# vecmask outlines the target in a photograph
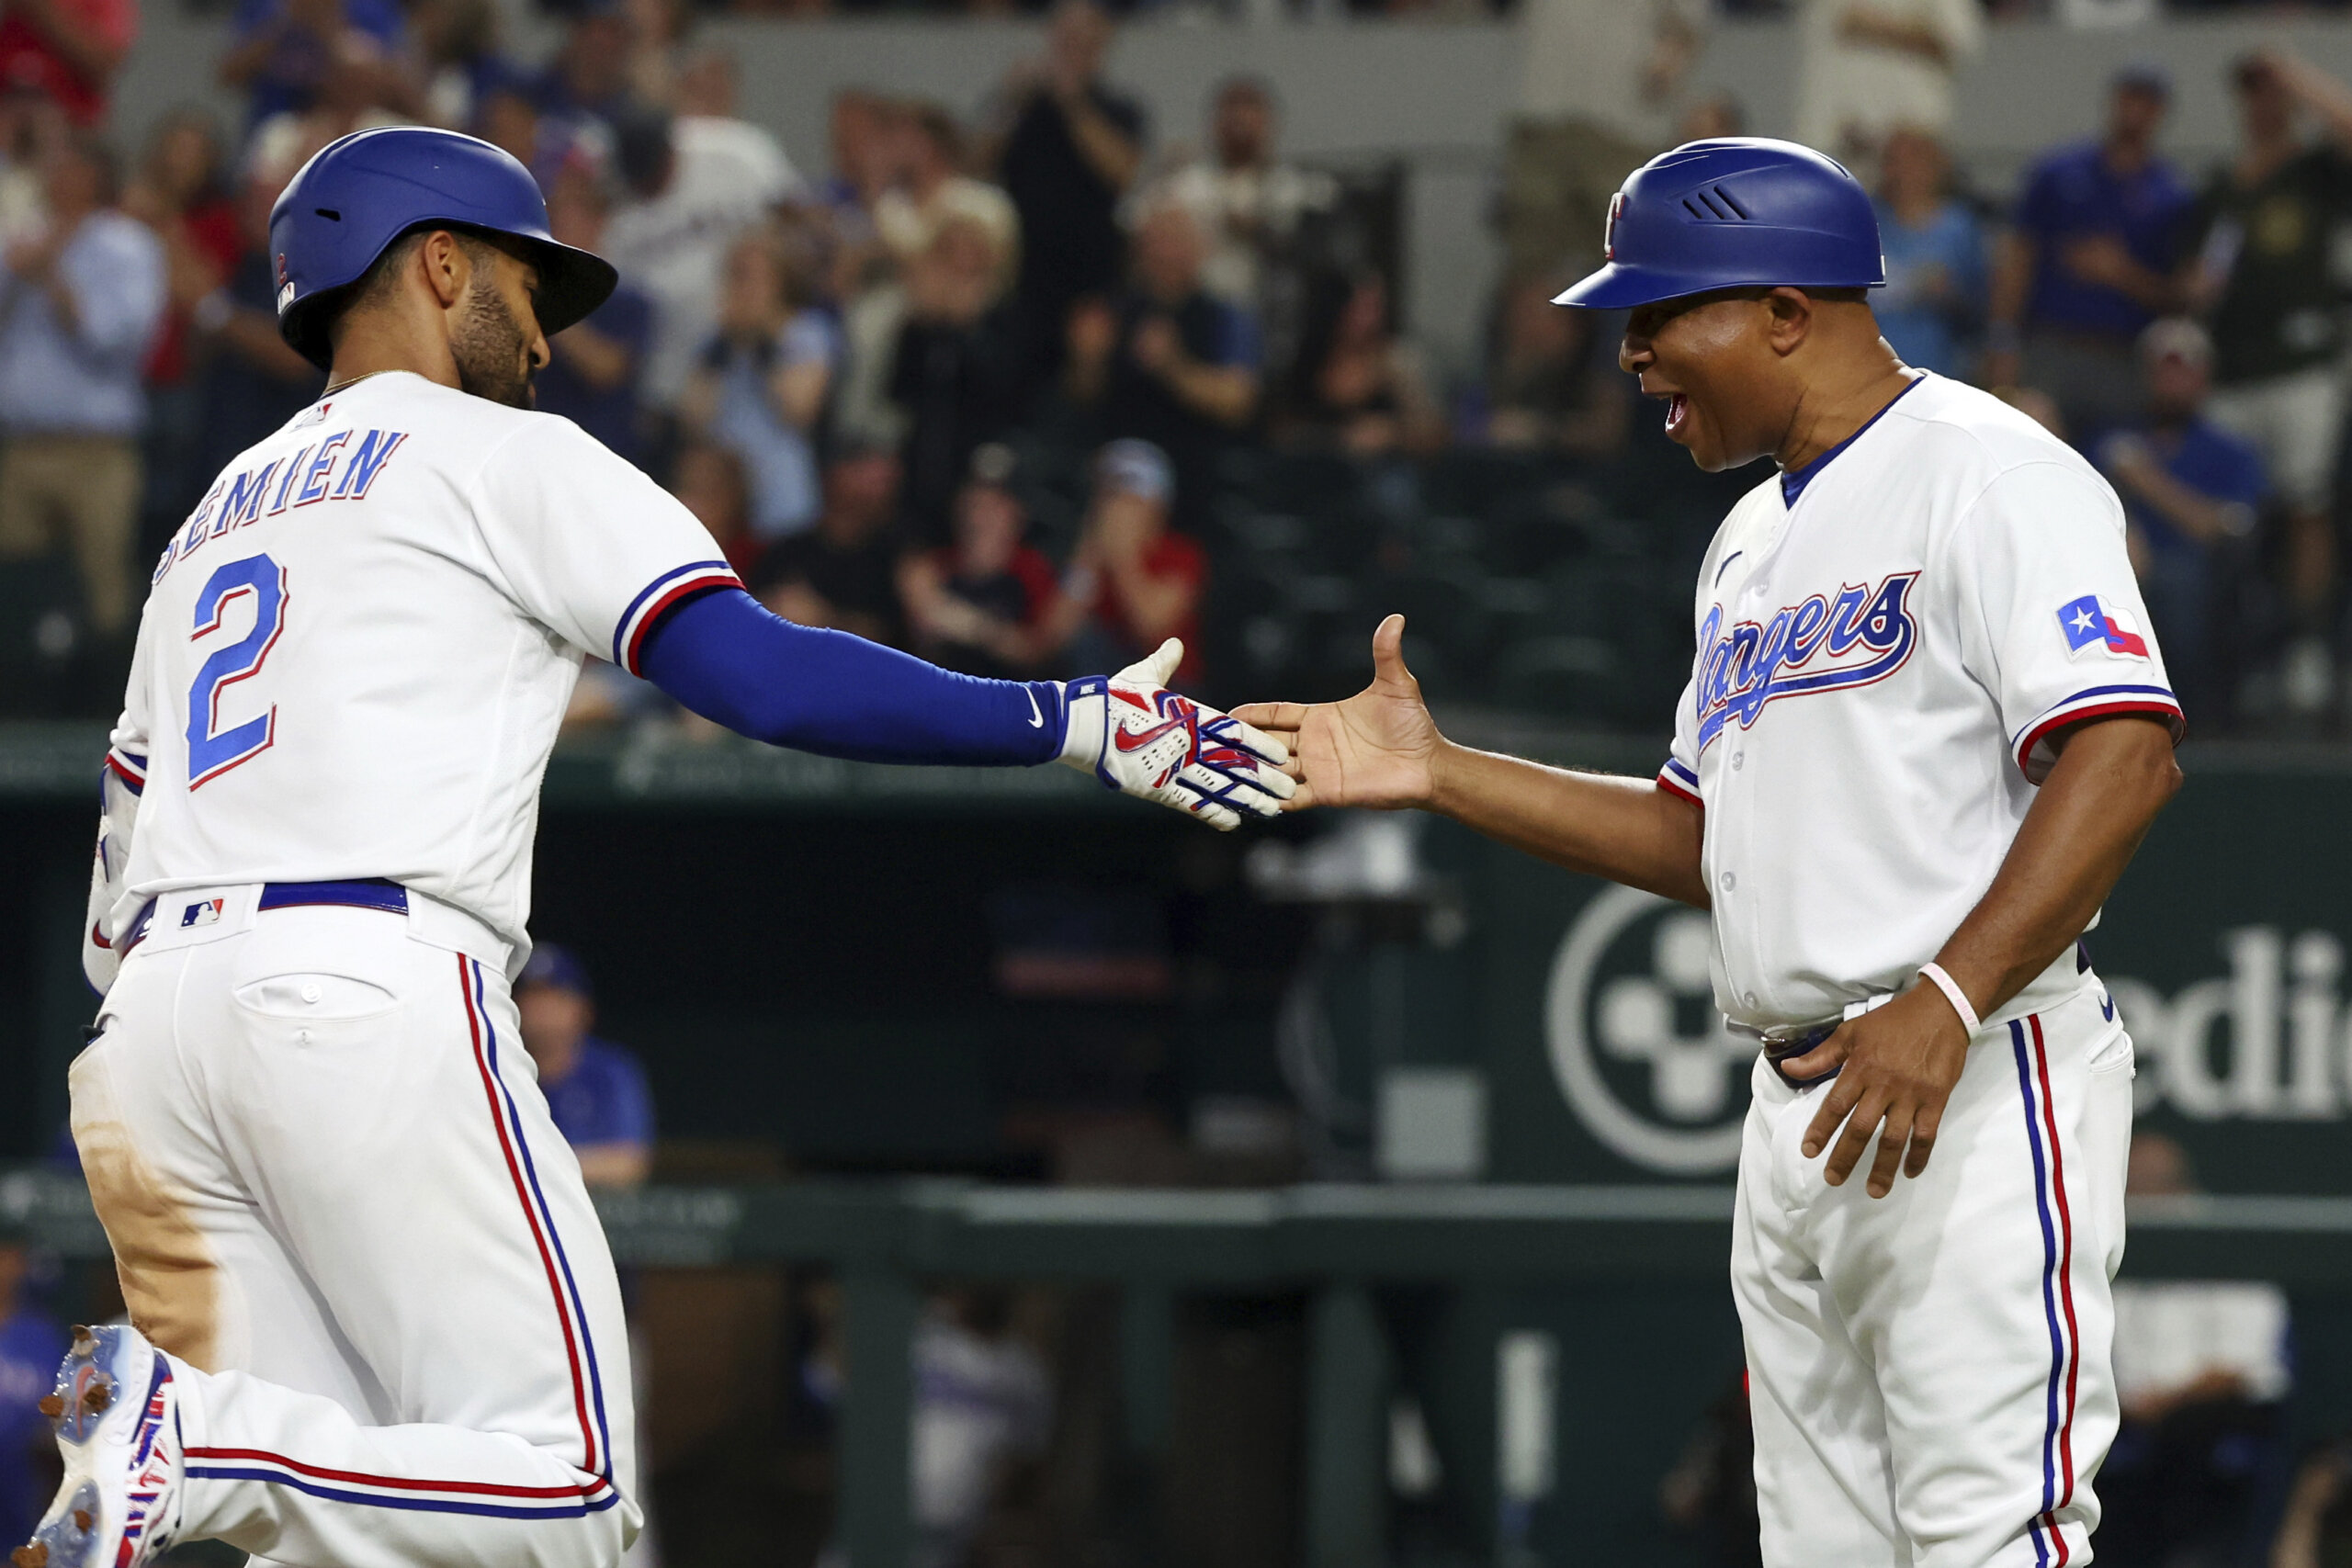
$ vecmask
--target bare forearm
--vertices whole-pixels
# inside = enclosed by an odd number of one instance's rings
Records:
[[[1186,617],[1192,614],[1198,599],[1192,584],[1181,580],[1157,580],[1138,570],[1113,571],[1116,592],[1130,626],[1141,643],[1156,646],[1157,642],[1177,633]]]
[[[1849,40],[1917,55],[1941,66],[1950,64],[1950,48],[1942,33],[1928,22],[1891,16],[1870,7],[1857,7],[1848,13],[1844,30]]]
[[[2116,282],[2119,289],[2152,313],[2162,314],[2180,308],[2187,293],[2174,276],[2135,264],[2122,270]]]
[[[2035,261],[2033,242],[2013,232],[2004,237],[1999,246],[1990,285],[1987,310],[1988,320],[1994,324],[2016,328],[2022,321]]]
[[[1700,809],[1646,780],[1573,772],[1443,742],[1432,762],[1430,808],[1489,837],[1567,869],[1651,891],[1703,908],[1710,906],[1700,866],[1703,818]]]
[[[1987,892],[1936,958],[1961,987],[1980,1016],[1989,1016],[2050,965],[2080,936],[2107,898],[2157,814],[2179,786],[2180,776],[2165,728],[2148,719],[2123,717],[2086,725],[2072,733]]]
[[[2137,487],[2142,499],[2177,528],[2200,543],[2211,543],[2231,534],[2233,503],[2218,502],[2196,491],[2159,468],[2143,476]]]
[[[1168,381],[1180,399],[1202,414],[1229,425],[1239,425],[1247,420],[1257,400],[1257,378],[1246,369],[1204,365],[1182,360],[1169,368]]]
[[[1077,149],[1101,179],[1114,191],[1125,192],[1140,167],[1141,156],[1137,147],[1114,122],[1081,96],[1065,100],[1065,117]]]
[[[2279,61],[2275,68],[2284,69],[2290,94],[2322,120],[2329,135],[2340,143],[2352,144],[2352,90],[2328,73],[2302,61],[2290,59]]]
[[[220,79],[229,86],[244,86],[262,71],[277,47],[285,29],[283,22],[266,26],[251,38],[235,46],[222,57],[217,69]]]
[[[794,428],[805,431],[812,426],[821,412],[831,377],[831,367],[821,361],[787,366],[777,371],[770,380],[772,397],[778,412]]]
[[[593,389],[608,391],[624,384],[633,373],[635,355],[628,345],[582,323],[559,335],[555,344],[556,355],[569,359],[579,375]]]
[[[309,381],[318,374],[312,366],[282,340],[270,315],[263,310],[238,309],[221,327],[217,338],[229,349],[275,378],[292,384]]]

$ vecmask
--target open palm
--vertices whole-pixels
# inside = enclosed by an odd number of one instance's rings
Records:
[[[1374,680],[1363,691],[1339,703],[1310,705],[1278,703],[1249,705],[1233,710],[1234,716],[1289,744],[1294,759],[1288,767],[1301,786],[1283,806],[1289,811],[1314,806],[1394,808],[1426,805],[1431,793],[1432,769],[1442,740],[1400,650],[1405,618],[1392,614],[1374,635]]]

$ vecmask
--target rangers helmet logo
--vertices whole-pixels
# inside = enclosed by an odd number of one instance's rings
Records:
[[[1626,200],[1624,192],[1621,189],[1612,195],[1606,217],[1604,231],[1604,260],[1612,263],[1617,259],[1614,243],[1615,231]]]

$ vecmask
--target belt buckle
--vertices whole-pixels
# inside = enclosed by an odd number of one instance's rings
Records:
[[[1791,1032],[1767,1031],[1763,1037],[1764,1055],[1767,1063],[1784,1084],[1801,1092],[1815,1089],[1835,1077],[1842,1068],[1842,1063],[1826,1074],[1813,1078],[1796,1079],[1786,1072],[1785,1063],[1807,1053],[1827,1040],[1846,1021],[1840,1020],[1804,1026],[1792,1026]]]

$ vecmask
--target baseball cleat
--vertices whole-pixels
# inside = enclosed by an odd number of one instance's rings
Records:
[[[29,1541],[12,1554],[14,1568],[137,1568],[168,1549],[177,1532],[182,1464],[176,1392],[168,1360],[133,1328],[108,1325],[94,1329],[77,1326],[53,1391],[38,1404],[55,1429],[65,1474],[55,1498]]]

